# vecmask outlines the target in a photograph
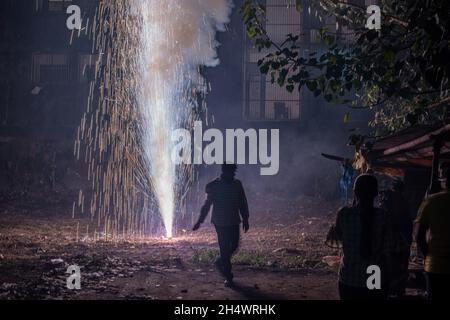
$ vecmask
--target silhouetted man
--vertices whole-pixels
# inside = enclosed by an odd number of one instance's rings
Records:
[[[235,178],[235,173],[238,167],[234,164],[224,164],[222,167],[222,174],[219,178],[207,184],[206,188],[207,198],[201,210],[201,213],[197,223],[193,227],[194,231],[198,230],[206,218],[212,204],[213,208],[211,221],[214,225],[217,233],[220,250],[220,259],[215,263],[222,272],[226,279],[224,284],[231,287],[233,279],[231,260],[232,256],[239,246],[241,216],[242,218],[244,232],[249,231],[249,211],[246,196],[241,182]]]

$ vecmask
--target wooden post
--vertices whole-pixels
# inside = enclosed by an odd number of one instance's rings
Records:
[[[428,195],[431,195],[437,193],[441,191],[441,187],[439,181],[439,168],[440,156],[441,150],[443,146],[443,141],[441,136],[437,135],[435,136],[431,136],[432,139],[434,139],[433,150],[433,159],[430,185],[428,191]]]

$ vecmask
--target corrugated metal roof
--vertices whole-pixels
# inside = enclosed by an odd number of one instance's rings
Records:
[[[375,141],[370,148],[363,150],[363,157],[371,164],[374,169],[389,168],[426,167],[431,167],[433,156],[433,146],[435,142],[434,136],[441,136],[444,141],[444,145],[441,150],[441,160],[450,160],[450,123],[441,127],[414,127],[406,129],[388,137]]]

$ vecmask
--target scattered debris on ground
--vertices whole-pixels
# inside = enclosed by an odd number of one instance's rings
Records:
[[[237,286],[232,289],[223,287],[223,281],[213,264],[218,255],[216,235],[212,227],[206,223],[198,233],[187,231],[173,239],[149,238],[131,242],[125,241],[115,242],[107,241],[100,235],[93,236],[92,232],[84,234],[78,230],[89,230],[90,219],[71,219],[70,209],[56,207],[48,208],[3,206],[0,210],[0,299],[334,299],[338,297],[336,285],[339,262],[339,252],[324,245],[327,231],[334,220],[333,204],[308,202],[304,197],[296,200],[307,204],[308,208],[297,203],[285,203],[285,214],[276,215],[269,208],[253,208],[251,231],[242,236],[240,249],[233,259]],[[73,265],[80,266],[81,290],[68,290],[67,285],[67,268]]]

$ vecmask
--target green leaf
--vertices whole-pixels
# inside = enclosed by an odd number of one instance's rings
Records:
[[[279,86],[283,86],[285,82],[287,74],[288,74],[288,69],[282,69],[279,74],[278,81],[277,81]]]
[[[306,85],[308,89],[312,92],[316,90],[318,85],[317,86],[317,82],[315,81],[310,81],[306,82]]]
[[[254,38],[256,36],[256,32],[254,27],[248,27],[247,30],[247,34],[249,38]]]
[[[267,74],[270,68],[271,61],[267,61],[263,63],[260,67],[260,72],[263,74]]]

